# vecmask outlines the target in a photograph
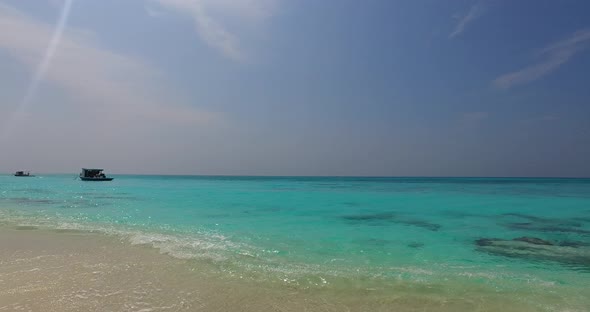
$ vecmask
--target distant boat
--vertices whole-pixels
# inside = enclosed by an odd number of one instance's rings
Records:
[[[106,177],[104,173],[103,174],[104,169],[92,169],[82,168],[82,171],[79,176],[81,180],[86,181],[111,181],[114,179],[110,177]]]
[[[34,175],[31,175],[30,172],[26,171],[16,171],[16,174],[15,172],[14,176],[19,177],[34,177]]]

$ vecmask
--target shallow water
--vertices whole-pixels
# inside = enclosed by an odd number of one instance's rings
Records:
[[[152,246],[173,257],[204,263],[221,278],[235,278],[304,289],[359,290],[432,293],[443,298],[468,298],[480,292],[498,293],[545,311],[583,311],[590,295],[585,286],[590,283],[590,179],[382,178],[313,178],[118,176],[111,182],[83,182],[66,175],[48,175],[29,178],[0,176],[0,215],[2,222],[24,231],[47,228],[59,231],[92,230],[119,236],[131,244]],[[522,237],[539,239],[547,245],[531,244],[539,240],[514,240]],[[551,303],[531,299],[551,296]]]

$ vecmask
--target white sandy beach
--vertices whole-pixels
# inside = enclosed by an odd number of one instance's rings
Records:
[[[414,311],[540,311],[520,302],[503,300],[502,294],[471,292],[466,292],[464,297],[447,297],[436,288],[410,289],[403,291],[396,289],[382,291],[327,288],[323,289],[300,289],[296,287],[272,285],[249,281],[235,277],[206,273],[201,262],[173,258],[147,246],[133,246],[120,238],[92,233],[67,230],[43,230],[28,226],[4,226],[0,231],[0,311],[135,311],[139,312],[160,311]]]

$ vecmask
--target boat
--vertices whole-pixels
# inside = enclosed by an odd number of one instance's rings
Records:
[[[31,175],[30,172],[26,171],[16,171],[16,174],[15,172],[14,176],[19,177],[32,177],[35,175]]]
[[[108,177],[103,173],[104,169],[96,169],[82,168],[82,171],[79,176],[81,180],[86,181],[111,181],[115,178],[109,177]]]

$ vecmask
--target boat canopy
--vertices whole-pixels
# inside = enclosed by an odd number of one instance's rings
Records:
[[[82,168],[82,171],[81,176],[86,177],[94,177],[100,174],[104,169],[88,168]]]

